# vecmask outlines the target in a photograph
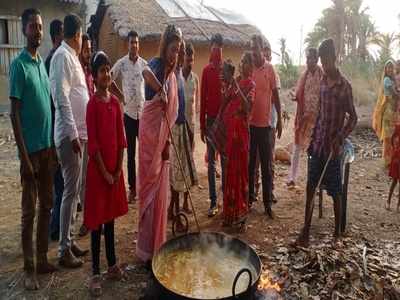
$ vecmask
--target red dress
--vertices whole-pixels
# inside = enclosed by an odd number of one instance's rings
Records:
[[[391,161],[389,169],[389,175],[391,178],[399,180],[400,178],[400,148],[398,148],[393,150]]]
[[[91,230],[97,230],[99,226],[127,213],[128,207],[125,186],[124,177],[122,172],[119,180],[116,184],[110,185],[106,182],[97,165],[94,154],[99,150],[105,166],[108,171],[112,174],[116,171],[118,158],[118,153],[121,148],[126,148],[127,145],[123,125],[121,109],[120,105],[116,97],[111,95],[110,102],[104,102],[95,95],[93,95],[88,103],[86,117],[88,137],[88,152],[89,158],[87,170],[86,185],[86,192],[84,216],[84,224]]]
[[[226,224],[233,224],[241,221],[248,214],[248,166],[249,144],[249,135],[248,114],[241,109],[241,99],[237,89],[233,87],[226,92],[231,99],[223,113],[223,120],[226,130],[226,139],[225,152],[226,156],[225,173],[223,212],[224,220]],[[251,102],[254,95],[255,85],[253,81],[249,79],[245,79],[238,82],[243,93]]]

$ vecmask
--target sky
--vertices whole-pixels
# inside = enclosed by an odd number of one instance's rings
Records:
[[[274,51],[279,52],[279,47],[278,40],[282,37],[286,38],[290,56],[298,64],[300,53],[300,46],[301,42],[312,29],[317,20],[321,15],[322,10],[330,6],[332,2],[331,0],[248,0],[203,0],[204,4],[212,6],[216,8],[226,8],[242,14],[255,25],[260,29],[270,42]],[[383,32],[400,32],[400,22],[398,16],[400,13],[400,0],[364,0],[364,6],[369,6],[369,13],[379,30]],[[280,60],[278,56],[274,55],[274,62]],[[399,57],[399,50],[394,54]]]

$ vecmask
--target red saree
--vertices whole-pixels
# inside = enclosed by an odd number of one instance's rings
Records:
[[[226,156],[223,210],[224,223],[228,225],[232,225],[243,220],[248,212],[248,168],[249,136],[248,112],[244,111],[241,105],[241,97],[236,87],[229,87],[224,96],[230,98],[229,102],[226,107],[223,114],[223,121],[226,131],[226,136],[225,154]],[[239,86],[242,92],[251,103],[254,96],[255,84],[251,79],[244,79],[239,82]]]

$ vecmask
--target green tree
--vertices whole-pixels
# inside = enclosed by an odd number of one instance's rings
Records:
[[[281,59],[281,63],[278,67],[278,70],[282,87],[285,88],[292,88],[295,84],[298,78],[299,73],[298,70],[297,66],[294,65],[292,60],[290,57],[289,53],[287,51],[286,39],[284,38],[280,38],[282,39],[279,39]]]
[[[375,23],[372,22],[371,17],[367,14],[365,13],[361,15],[360,20],[360,25],[358,33],[359,38],[358,49],[357,53],[362,61],[367,61],[370,56],[368,49],[369,46],[373,44],[378,39],[379,33],[376,28]]]
[[[398,41],[398,35],[397,37],[395,33],[383,33],[385,34],[380,34],[374,42],[375,42],[375,44],[379,46],[378,57],[378,64],[382,66],[385,62],[393,57],[392,49],[394,48],[396,41]]]
[[[320,44],[322,40],[330,37],[333,38],[337,49],[338,58],[341,63],[349,57],[355,58],[359,55],[364,62],[369,58],[368,47],[376,37],[377,31],[375,26],[371,19],[371,16],[367,13],[369,8],[363,6],[363,0],[332,0],[332,5],[323,11],[321,17],[315,25],[313,30],[309,33],[305,41],[310,46],[316,47]]]
[[[289,55],[286,49],[287,49],[286,43],[286,39],[285,38],[281,38],[279,41],[280,46],[281,58],[281,64],[284,65],[289,63],[290,59]]]

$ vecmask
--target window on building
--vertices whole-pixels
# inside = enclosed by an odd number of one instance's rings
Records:
[[[7,19],[0,19],[0,44],[9,44],[8,24]]]

